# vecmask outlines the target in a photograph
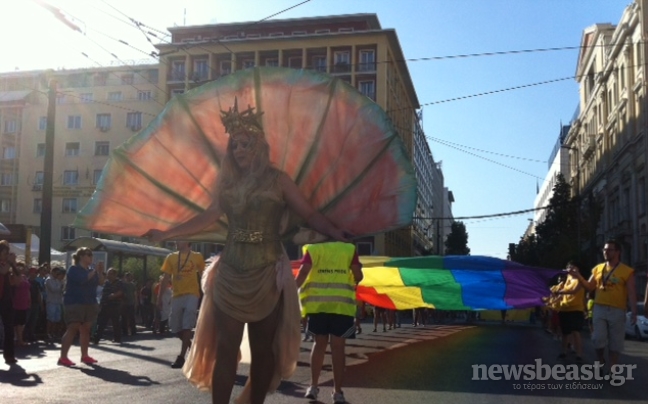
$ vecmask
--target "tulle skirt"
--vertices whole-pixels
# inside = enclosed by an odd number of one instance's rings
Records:
[[[258,321],[268,316],[276,306],[283,293],[283,300],[273,343],[273,350],[275,357],[275,369],[269,392],[275,391],[281,380],[289,378],[295,370],[301,342],[300,323],[300,311],[297,290],[289,260],[285,254],[275,265],[254,271],[240,271],[216,260],[208,267],[203,276],[202,283],[204,294],[193,342],[183,369],[184,373],[191,383],[202,390],[211,391],[213,370],[216,362],[216,343],[218,332],[215,322],[215,304],[222,311],[236,319],[245,323]],[[249,376],[242,393],[235,401],[240,404],[249,403],[251,385]]]

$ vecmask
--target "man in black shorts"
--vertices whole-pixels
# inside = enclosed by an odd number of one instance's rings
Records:
[[[305,397],[315,401],[319,392],[318,383],[327,345],[330,339],[333,369],[334,387],[332,398],[334,404],[342,404],[346,402],[341,388],[343,379],[345,363],[345,338],[355,338],[355,316],[356,310],[355,287],[362,279],[361,265],[354,245],[340,242],[331,242],[304,246],[304,255],[296,281],[299,288],[302,307],[302,316],[309,316],[308,332],[315,336],[311,356],[311,384],[306,392]]]

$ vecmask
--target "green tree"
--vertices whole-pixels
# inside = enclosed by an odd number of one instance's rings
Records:
[[[468,248],[468,234],[465,227],[464,223],[460,221],[452,222],[451,228],[451,232],[448,236],[445,242],[445,255],[469,255],[470,251],[470,248]]]
[[[579,198],[571,198],[571,187],[565,180],[564,176],[559,173],[556,177],[556,183],[553,188],[553,194],[549,202],[544,221],[536,225],[535,234],[529,237],[523,237],[514,249],[515,253],[510,255],[512,259],[523,264],[553,268],[559,268],[565,265],[569,260],[581,258],[579,253],[584,225]]]
[[[121,274],[128,272],[132,273],[135,280],[138,285],[142,285],[145,283],[144,274],[144,260],[140,257],[129,257],[122,260]],[[147,263],[146,278],[156,281],[161,273],[160,269],[163,261],[164,257],[158,257],[146,256]],[[119,269],[119,258],[114,256],[112,263],[112,267]]]

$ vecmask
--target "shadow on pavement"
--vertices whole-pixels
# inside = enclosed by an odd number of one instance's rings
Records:
[[[87,375],[101,379],[107,382],[138,386],[144,386],[157,385],[160,383],[151,379],[147,376],[137,376],[121,370],[107,368],[93,364],[90,369],[86,368],[82,368],[79,370]]]
[[[487,376],[474,376],[475,366],[508,365],[536,365],[537,359],[550,367],[560,364],[565,365],[576,364],[573,356],[566,361],[558,361],[557,356],[561,346],[539,328],[506,326],[483,326],[465,330],[450,337],[434,339],[423,343],[416,343],[394,350],[387,350],[369,355],[369,361],[346,368],[345,385],[350,387],[384,389],[500,395],[554,397],[607,399],[640,401],[645,402],[646,396],[644,385],[648,377],[648,358],[644,355],[621,356],[620,364],[636,365],[632,375],[635,380],[626,380],[622,386],[612,386],[608,380],[576,380],[581,386],[573,387],[573,381],[555,379],[551,376],[543,380],[508,379],[495,380]],[[593,364],[595,357],[593,348],[587,334],[583,334],[584,364]],[[383,371],[387,366],[391,372]]]
[[[9,370],[0,370],[0,383],[5,383],[13,385],[19,387],[34,387],[38,385],[44,383],[39,375],[34,373],[30,374],[26,373],[25,369],[18,365],[14,364],[10,366]]]

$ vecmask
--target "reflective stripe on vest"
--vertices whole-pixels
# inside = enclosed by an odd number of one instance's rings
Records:
[[[337,242],[303,246],[304,254],[308,252],[311,258],[312,268],[304,284],[300,290],[300,298],[302,306],[302,315],[318,313],[328,313],[355,316],[356,308],[355,283],[350,268],[349,268],[355,252],[355,246],[352,244]]]

